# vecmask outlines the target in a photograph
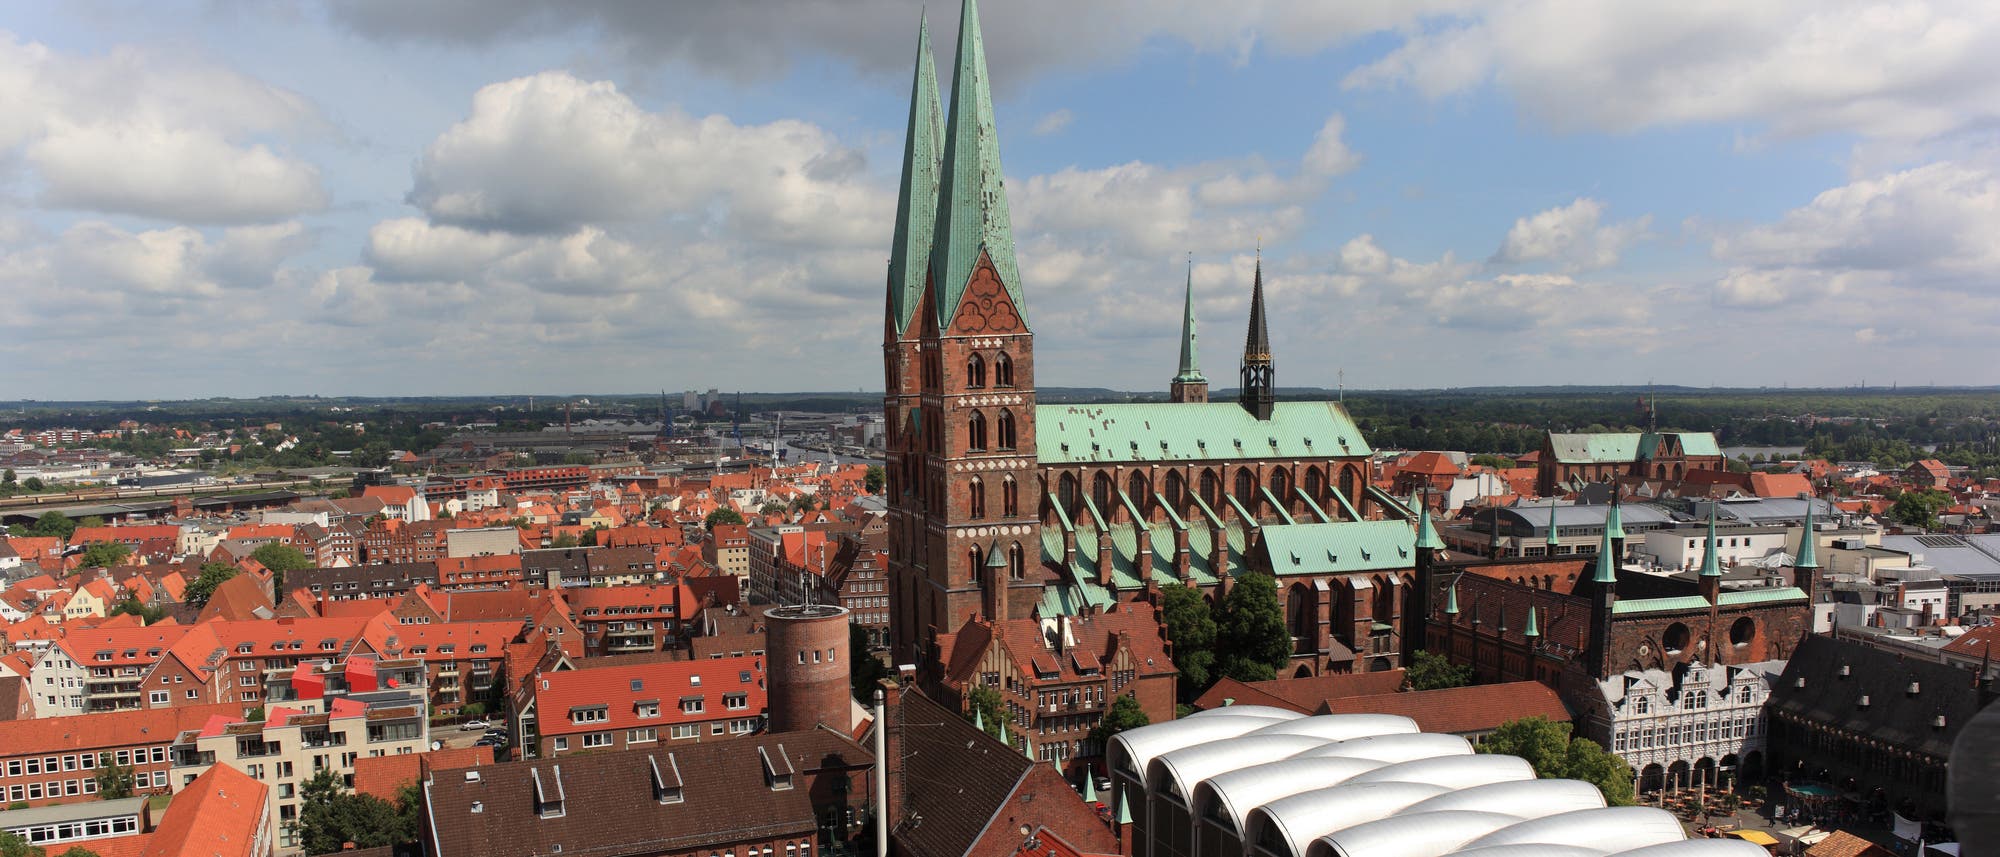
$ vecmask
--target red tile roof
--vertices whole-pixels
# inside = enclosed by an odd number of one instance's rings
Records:
[[[1815,493],[1811,481],[1805,474],[1795,473],[1751,473],[1750,478],[1750,492],[1758,497],[1775,498],[1784,498],[1795,497],[1802,493],[1810,495]]]
[[[183,731],[199,729],[213,716],[240,717],[243,706],[234,704],[206,705],[82,714],[26,720],[0,721],[0,752],[25,755],[49,752],[87,750],[137,744],[170,743]]]
[[[458,769],[491,765],[496,762],[492,747],[473,746],[464,748],[451,748],[419,753],[357,758],[354,763],[352,790],[358,794],[369,794],[393,802],[396,798],[398,789],[407,784],[420,781],[432,770]]]
[[[1533,716],[1541,716],[1557,722],[1569,722],[1569,714],[1553,690],[1535,680],[1434,690],[1378,694],[1326,700],[1316,713],[1366,713],[1399,715],[1412,718],[1424,732],[1461,734],[1489,731],[1508,721]]]
[[[651,663],[593,669],[542,673],[535,687],[535,707],[540,735],[549,736],[709,721],[729,716],[751,717],[764,713],[767,702],[764,657],[747,655],[717,659]],[[574,709],[605,707],[607,720],[574,724],[571,713]],[[723,694],[746,693],[746,708],[730,709],[724,706]],[[658,702],[658,717],[639,718],[639,702]],[[701,698],[701,713],[682,713],[681,701]]]
[[[218,763],[181,789],[166,811],[143,853],[143,857],[260,857],[271,848],[269,824],[268,787],[231,766]]]

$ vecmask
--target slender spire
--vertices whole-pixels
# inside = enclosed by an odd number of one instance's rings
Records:
[[[1191,255],[1188,264],[1188,275],[1185,294],[1183,326],[1180,347],[1179,372],[1174,380],[1182,382],[1207,382],[1198,367],[1196,321],[1192,304],[1192,270]]]
[[[1816,536],[1813,519],[1813,499],[1808,497],[1800,548],[1796,555],[1793,565],[1794,569],[1817,569],[1821,567],[1816,558]]]
[[[1084,788],[1082,794],[1085,803],[1094,805],[1098,800],[1097,794],[1094,782],[1095,778],[1093,773],[1086,767],[1084,778]]]
[[[1594,575],[1592,579],[1594,583],[1603,584],[1616,584],[1617,558],[1613,556],[1613,544],[1608,528],[1604,533],[1597,556]]]
[[[926,15],[920,21],[916,67],[914,73],[888,281],[891,320],[899,336],[908,328],[925,286],[937,209],[941,118],[940,98]]]
[[[1721,572],[1719,567],[1716,512],[1716,504],[1712,502],[1708,521],[1703,562],[1700,571],[1700,577],[1721,577]]]
[[[1257,259],[1253,281],[1253,292],[1241,372],[1240,402],[1260,420],[1269,420],[1274,406],[1274,370],[1267,327],[1262,285],[1260,248]]]
[[[1540,633],[1536,608],[1531,605],[1528,610],[1528,614],[1526,626],[1523,632],[1524,636],[1531,639],[1539,637]]]
[[[1490,543],[1490,552],[1493,557],[1499,557],[1502,549],[1502,536],[1500,528],[1500,510],[1496,505],[1493,509]]]
[[[973,722],[976,729],[982,732],[988,731],[983,719],[983,712],[979,707],[974,707],[974,718]]]
[[[1627,536],[1622,525],[1622,504],[1619,499],[1619,495],[1614,483],[1614,492],[1610,508],[1606,518],[1606,532],[1611,539],[1623,541]]]
[[[1552,500],[1549,509],[1548,531],[1545,542],[1548,549],[1547,554],[1553,557],[1559,544],[1557,528],[1557,504]]]
[[[1130,825],[1133,821],[1125,790],[1120,790],[1118,794],[1115,823],[1119,825]]]
[[[976,0],[963,1],[941,170],[931,262],[940,329],[950,326],[982,252],[989,258],[1016,309],[1025,321],[1025,310],[1004,183]]]
[[[1416,548],[1436,550],[1444,548],[1444,544],[1432,524],[1427,505],[1419,501],[1417,504],[1419,509]]]
[[[1459,615],[1460,611],[1456,581],[1454,580],[1450,585],[1448,589],[1447,603],[1444,611],[1447,615],[1454,616]]]

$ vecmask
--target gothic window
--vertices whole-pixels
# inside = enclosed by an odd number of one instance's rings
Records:
[[[1019,513],[1018,498],[1018,485],[1013,476],[1009,475],[1004,478],[1003,485],[1003,516],[1010,518],[1017,517]]]
[[[1220,480],[1215,470],[1207,469],[1202,472],[1199,494],[1211,510],[1220,505],[1221,495]]]
[[[1014,387],[1012,360],[1003,352],[996,354],[994,361],[994,381],[996,387]]]
[[[975,410],[968,417],[967,426],[968,449],[974,451],[984,451],[987,447],[987,437],[986,422],[982,413]]]
[[[986,369],[984,360],[976,353],[969,357],[967,367],[967,386],[971,388],[985,388],[985,381]]]
[[[1326,481],[1324,474],[1320,468],[1315,466],[1308,469],[1305,479],[1304,491],[1317,502],[1325,502]]]
[[[968,484],[970,518],[976,520],[984,518],[986,513],[986,499],[983,481],[977,477],[973,477]]]
[[[1170,506],[1178,514],[1185,514],[1187,503],[1185,479],[1178,470],[1169,471],[1166,479],[1165,492],[1166,500]]]
[[[1074,520],[1081,513],[1081,490],[1078,477],[1075,473],[1066,472],[1061,475],[1059,483],[1059,495],[1060,501],[1066,513]]]
[[[1094,476],[1092,495],[1099,514],[1107,518],[1111,517],[1116,488],[1112,478],[1107,474],[1100,471]]]
[[[1254,511],[1256,507],[1256,497],[1257,481],[1255,475],[1251,468],[1239,468],[1235,475],[1233,495],[1247,508]]]
[[[1148,513],[1152,493],[1149,481],[1145,472],[1141,471],[1135,471],[1128,476],[1127,495],[1143,514]]]
[[[1350,503],[1355,501],[1356,482],[1357,478],[1354,468],[1346,467],[1341,470],[1339,491]]]
[[[1018,580],[1025,578],[1025,555],[1022,545],[1016,541],[1011,544],[1008,557],[1010,578]]]
[[[1016,429],[1015,418],[1010,410],[1002,410],[997,420],[997,445],[999,449],[1011,450],[1016,448]]]
[[[1269,478],[1269,485],[1270,491],[1280,504],[1288,507],[1293,503],[1290,497],[1291,491],[1291,478],[1288,470],[1283,467],[1275,467]]]

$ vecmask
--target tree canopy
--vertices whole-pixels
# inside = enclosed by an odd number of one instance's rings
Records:
[[[104,800],[114,800],[132,797],[135,785],[135,774],[133,766],[116,764],[110,753],[101,753],[99,761],[99,765],[92,778],[96,781],[98,797]]]
[[[420,797],[410,785],[399,789],[397,801],[393,803],[374,796],[343,792],[339,779],[328,769],[323,769],[306,781],[301,788],[302,801],[299,817],[299,832],[302,846],[308,855],[339,853],[348,842],[360,848],[390,846],[416,841]]]
[[[870,652],[867,629],[860,625],[851,623],[849,655],[851,689],[853,697],[865,705],[873,705],[875,691],[883,679],[890,678],[893,674],[888,665]]]
[[[718,508],[707,515],[704,519],[704,526],[712,531],[716,525],[740,525],[745,523],[745,519],[738,513],[732,509],[724,508]]]
[[[885,487],[886,478],[884,468],[880,465],[869,465],[865,473],[864,480],[864,487],[868,494],[880,495]]]
[[[1002,698],[997,690],[982,686],[975,686],[968,695],[969,706],[965,716],[970,720],[981,723],[987,731],[1003,738],[1006,734],[1004,724],[1007,718]]]
[[[78,524],[62,512],[50,511],[40,516],[34,525],[28,528],[26,535],[44,537],[55,536],[67,541],[74,533]],[[36,479],[31,478],[24,484],[32,490],[40,490]]]
[[[1239,578],[1221,603],[1217,623],[1217,660],[1220,674],[1242,681],[1261,681],[1275,678],[1277,671],[1287,665],[1291,651],[1291,641],[1284,623],[1275,577],[1261,572],[1252,572]]]
[[[1596,786],[1604,795],[1609,806],[1634,805],[1634,776],[1630,765],[1621,758],[1606,751],[1594,741],[1572,737],[1570,724],[1553,722],[1544,717],[1536,716],[1506,722],[1489,734],[1476,748],[1478,752],[1518,756],[1530,763],[1538,777],[1582,780]]]
[[[1173,648],[1173,659],[1180,673],[1178,685],[1183,701],[1193,700],[1210,687],[1214,680],[1215,647],[1218,631],[1215,615],[1199,590],[1192,587],[1171,585],[1162,587],[1161,616]]]
[[[1445,656],[1419,650],[1405,669],[1405,677],[1410,690],[1417,691],[1467,686],[1472,684],[1473,672],[1469,666],[1455,665]]]
[[[1150,719],[1141,706],[1136,697],[1128,693],[1117,696],[1107,710],[1100,722],[1089,734],[1092,739],[1101,742],[1124,731],[1149,725]]]
[[[1937,488],[1904,492],[1898,496],[1890,510],[1890,515],[1899,522],[1910,526],[1934,529],[1938,527],[1937,515],[1950,505],[1951,496]]]
[[[225,581],[240,574],[241,570],[229,564],[217,562],[202,564],[195,580],[187,584],[182,597],[183,603],[195,607],[205,606],[218,586]]]
[[[279,542],[273,541],[260,546],[251,554],[251,558],[272,571],[280,573],[309,569],[315,567],[312,561],[299,549]]]
[[[80,555],[80,568],[110,568],[118,566],[131,556],[132,550],[125,544],[114,542],[91,542]]]

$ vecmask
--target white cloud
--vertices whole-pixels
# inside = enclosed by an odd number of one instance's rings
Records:
[[[1973,276],[1987,280],[2000,273],[2000,246],[1992,238],[2000,232],[2000,178],[1987,169],[1962,163],[1940,162],[1856,181],[1818,194],[1809,204],[1788,212],[1776,222],[1743,230],[1719,231],[1713,240],[1713,252],[1720,259],[1768,267],[1803,266],[1816,268],[1919,272],[1938,277]]]
[[[1071,110],[1064,108],[1045,114],[1033,126],[1032,133],[1038,136],[1044,136],[1059,133],[1067,128],[1075,118]]]
[[[1491,81],[1517,98],[1526,108],[1557,127],[1621,131],[1687,122],[1746,122],[1783,134],[1847,131],[1874,138],[1922,139],[2000,119],[2000,57],[1988,47],[2000,38],[2000,6],[1940,0],[1788,0],[1747,5],[1716,0],[1663,4],[1594,2],[1590,0],[1517,0],[1485,7],[1477,16],[1434,16],[1387,56],[1352,73],[1345,82],[1350,89],[1407,85],[1429,98],[1458,93]]]
[[[646,112],[608,81],[585,82],[565,72],[546,72],[483,87],[474,97],[471,114],[431,142],[419,163],[410,200],[439,223],[529,233],[565,233],[585,224],[669,218],[683,219],[747,238],[793,244],[828,246],[880,238],[893,212],[893,190],[867,176],[862,155],[811,123],[785,119],[762,125],[739,125],[724,116],[693,117],[677,110]]]
[[[1617,264],[1624,249],[1647,236],[1651,221],[1650,215],[1619,224],[1600,225],[1604,208],[1600,201],[1581,196],[1569,205],[1550,209],[1517,220],[1492,259],[1496,262],[1510,264],[1540,261],[1554,263],[1566,271],[1575,272],[1608,268]]]
[[[1336,113],[1327,119],[1302,160],[1302,170],[1308,174],[1321,177],[1331,177],[1341,175],[1351,171],[1360,164],[1362,157],[1348,147],[1342,138],[1345,128],[1344,117]]]
[[[123,47],[101,56],[71,56],[0,31],[0,102],[9,104],[8,116],[0,120],[0,151],[17,152],[29,169],[39,202],[45,206],[126,214],[192,224],[235,224],[279,221],[324,207],[328,200],[316,167],[275,147],[275,138],[322,129],[318,114],[303,97],[230,71]]]

